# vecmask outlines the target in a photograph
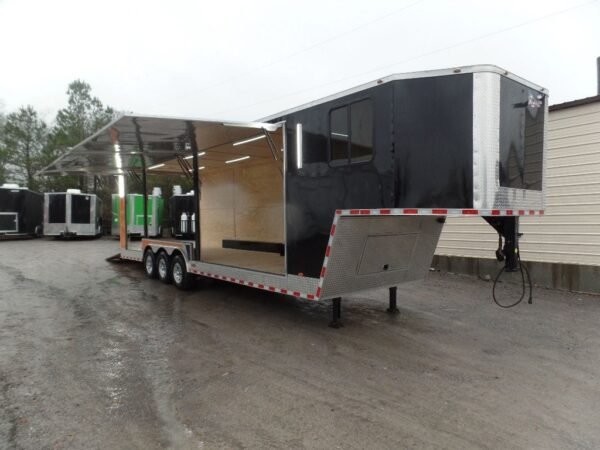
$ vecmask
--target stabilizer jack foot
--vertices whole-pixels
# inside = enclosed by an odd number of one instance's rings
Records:
[[[338,328],[343,327],[341,320],[341,298],[340,297],[332,299],[332,319],[329,325],[332,328]]]
[[[387,310],[386,311],[390,314],[399,314],[400,312],[398,308],[397,307],[397,287],[394,286],[389,288],[389,306]]]

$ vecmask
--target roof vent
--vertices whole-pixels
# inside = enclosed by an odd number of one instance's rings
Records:
[[[19,189],[19,185],[14,183],[5,183],[0,187],[4,188],[11,189]]]
[[[79,189],[67,189],[67,193],[72,194],[81,194],[81,190]]]

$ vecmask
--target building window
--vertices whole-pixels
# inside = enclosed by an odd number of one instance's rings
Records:
[[[373,113],[372,102],[369,100],[363,100],[335,109],[330,112],[330,162],[334,165],[343,165],[368,161],[372,160],[373,150]]]

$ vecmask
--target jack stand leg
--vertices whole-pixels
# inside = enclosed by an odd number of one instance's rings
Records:
[[[341,319],[341,297],[337,297],[332,299],[332,319],[329,325],[330,327],[335,328],[339,328],[343,326],[340,319]]]
[[[397,314],[399,313],[399,309],[397,307],[397,287],[395,286],[389,288],[389,306],[387,310],[388,313],[393,314]]]

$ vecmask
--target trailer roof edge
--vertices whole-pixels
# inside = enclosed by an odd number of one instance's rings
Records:
[[[430,70],[402,73],[393,74],[329,95],[316,100],[299,105],[262,118],[258,119],[259,122],[269,121],[305,109],[355,93],[383,84],[399,80],[461,74],[470,73],[478,73],[487,72],[496,73],[514,80],[529,87],[543,92],[548,95],[548,90],[541,86],[531,82],[498,66],[490,64],[484,64],[482,65],[460,66],[451,68]]]

